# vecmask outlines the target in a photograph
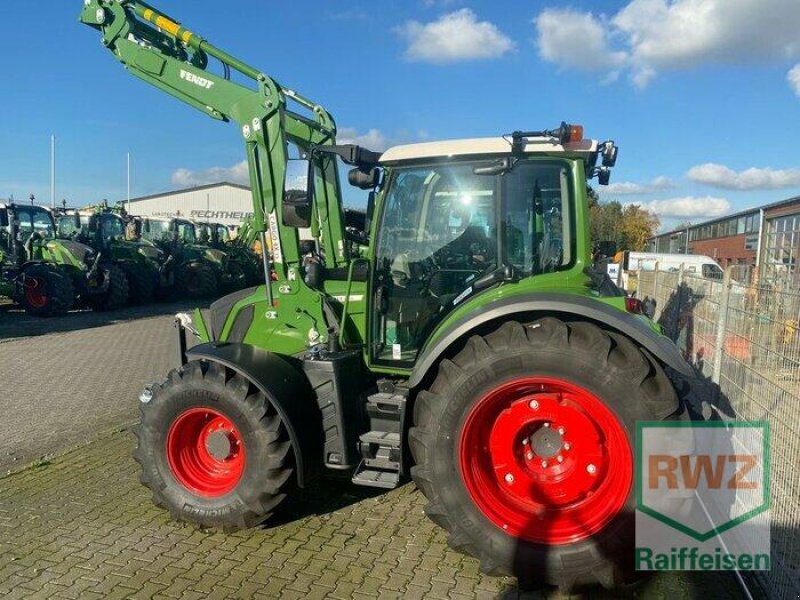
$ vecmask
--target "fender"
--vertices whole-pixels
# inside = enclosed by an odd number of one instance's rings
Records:
[[[298,486],[302,487],[318,473],[321,468],[323,431],[321,415],[308,380],[299,368],[292,364],[292,358],[267,351],[251,345],[239,343],[223,344],[206,343],[194,346],[185,353],[188,359],[201,359],[221,364],[240,374],[247,379],[263,393],[275,408],[288,431],[296,461]]]
[[[478,313],[472,314],[449,325],[435,342],[425,347],[416,364],[409,380],[409,387],[418,386],[438,360],[452,344],[481,325],[491,321],[522,313],[540,313],[535,316],[576,317],[597,323],[604,328],[620,332],[653,355],[659,361],[688,377],[695,377],[694,370],[683,357],[675,344],[668,338],[655,332],[642,320],[591,298],[572,294],[542,292],[523,296],[510,297],[488,304]]]

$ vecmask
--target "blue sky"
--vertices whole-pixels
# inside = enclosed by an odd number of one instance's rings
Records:
[[[153,4],[216,44],[324,105],[337,119],[341,139],[356,139],[378,148],[415,140],[496,135],[516,130],[556,126],[562,119],[584,124],[588,136],[617,141],[621,155],[603,199],[642,204],[659,213],[665,228],[687,218],[693,222],[800,194],[800,158],[794,148],[800,135],[800,8],[794,0],[647,0],[500,3],[480,0],[417,0],[268,2],[252,0],[153,0]],[[74,204],[124,197],[126,152],[134,157],[133,195],[143,195],[215,178],[240,176],[243,150],[235,127],[215,122],[130,76],[100,44],[98,34],[77,22],[81,0],[26,0],[4,0],[0,5],[0,64],[4,82],[0,96],[0,197],[23,199],[33,192],[40,201],[49,201],[49,135],[58,136],[57,196]]]

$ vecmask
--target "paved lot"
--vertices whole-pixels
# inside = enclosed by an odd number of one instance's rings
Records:
[[[293,501],[286,514],[269,528],[226,535],[171,522],[166,513],[151,504],[147,490],[138,484],[137,468],[131,457],[134,439],[125,427],[135,419],[138,388],[147,381],[160,378],[171,364],[170,310],[167,315],[0,343],[0,378],[15,385],[15,394],[3,398],[0,437],[0,598],[319,598],[520,598],[514,580],[481,576],[475,561],[447,549],[445,535],[422,514],[423,497],[411,484],[383,495],[342,483],[324,482]],[[740,598],[740,592],[729,577],[667,574],[652,578],[630,592],[632,598]],[[77,449],[19,470],[39,456],[79,445]],[[620,595],[597,592],[590,597],[611,598]],[[545,592],[528,592],[523,597],[546,597]],[[9,467],[17,472],[1,477]]]
[[[0,474],[20,468],[44,455],[92,440],[99,434],[134,421],[137,416],[138,391],[148,382],[162,379],[173,364],[172,315],[186,305],[155,305],[150,307],[132,308],[114,314],[100,313],[75,313],[59,319],[37,319],[14,313],[0,313],[0,381],[6,391],[0,399]],[[62,331],[42,336],[48,326]],[[130,321],[133,316],[161,314]]]

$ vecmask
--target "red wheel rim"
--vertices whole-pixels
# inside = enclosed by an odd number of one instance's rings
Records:
[[[28,305],[34,308],[42,308],[47,304],[46,281],[42,278],[29,276],[25,278],[25,291],[26,301]]]
[[[180,414],[171,425],[167,437],[167,456],[170,468],[177,481],[190,491],[200,496],[213,498],[226,495],[236,488],[242,476],[245,465],[245,448],[240,433],[230,420],[219,411],[206,407],[190,409]]]
[[[631,491],[633,462],[631,447],[624,426],[605,404],[585,389],[557,378],[532,377],[513,380],[499,386],[480,399],[467,415],[459,440],[459,457],[461,473],[468,493],[477,507],[491,522],[511,535],[533,542],[553,545],[573,543],[589,537],[604,528],[624,506]]]

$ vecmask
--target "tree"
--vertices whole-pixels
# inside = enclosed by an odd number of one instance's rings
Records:
[[[646,247],[647,239],[654,236],[657,231],[660,224],[660,220],[657,216],[638,205],[626,205],[623,210],[620,231],[620,248],[632,251],[643,251]]]
[[[629,205],[623,206],[619,201],[601,202],[597,193],[591,186],[587,186],[587,193],[590,216],[590,228],[592,242],[611,241],[615,242],[620,250],[640,251],[645,249],[647,239],[654,236],[660,224],[659,218],[639,205]]]

